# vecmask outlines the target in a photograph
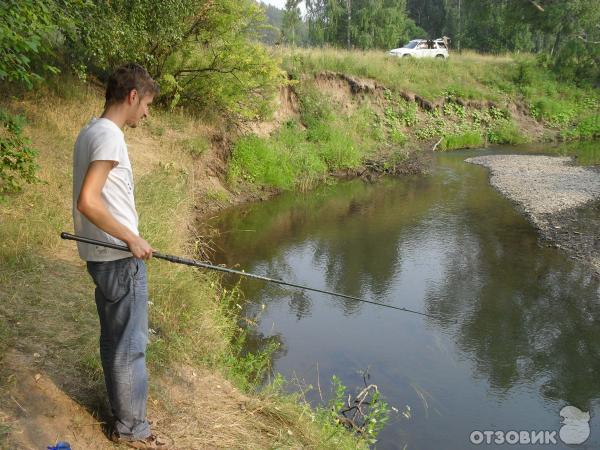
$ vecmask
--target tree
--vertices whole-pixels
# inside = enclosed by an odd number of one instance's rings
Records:
[[[57,31],[57,27],[53,20],[52,11],[48,2],[33,0],[0,0],[0,79],[19,84],[29,88],[33,87],[34,82],[41,81],[46,73],[55,73],[59,70],[55,65],[45,62],[52,55],[52,39]]]
[[[285,41],[291,43],[293,47],[296,45],[297,31],[302,23],[301,12],[299,6],[302,0],[287,0],[284,14],[282,20],[282,36],[284,37]]]
[[[308,18],[311,42],[318,45],[325,43],[337,46],[354,46],[362,49],[379,48],[390,48],[413,37],[425,33],[406,15],[406,0],[313,0],[307,2]]]

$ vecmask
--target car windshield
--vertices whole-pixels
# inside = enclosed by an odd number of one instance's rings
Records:
[[[403,48],[405,48],[412,49],[416,47],[419,42],[420,41],[413,40],[406,44]]]

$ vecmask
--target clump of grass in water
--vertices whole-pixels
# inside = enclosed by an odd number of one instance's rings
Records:
[[[521,133],[517,126],[510,120],[499,120],[487,133],[487,138],[488,142],[496,144],[518,144],[525,143],[526,139]]]
[[[461,133],[447,135],[443,137],[439,145],[440,150],[448,150],[470,148],[482,147],[485,143],[479,131],[468,131]]]

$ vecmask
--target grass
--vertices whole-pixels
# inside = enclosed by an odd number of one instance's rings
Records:
[[[66,394],[92,411],[98,411],[104,400],[104,386],[97,345],[98,326],[90,279],[72,244],[59,239],[60,230],[71,230],[71,161],[73,144],[77,133],[87,119],[101,111],[102,95],[95,88],[64,82],[61,92],[37,91],[22,100],[5,100],[2,105],[14,113],[25,113],[31,125],[25,130],[40,153],[39,159],[41,184],[27,186],[21,194],[8,197],[0,206],[0,362],[10,347],[29,355],[35,352],[44,355],[44,371],[66,389]],[[148,263],[150,286],[150,327],[153,331],[148,351],[148,363],[153,378],[149,397],[159,404],[166,423],[175,424],[181,419],[181,408],[166,392],[176,388],[174,371],[181,367],[195,367],[232,380],[260,413],[243,415],[236,403],[233,411],[242,417],[244,425],[231,432],[227,426],[211,431],[210,438],[229,443],[234,447],[243,447],[251,436],[262,439],[267,447],[325,447],[356,448],[365,445],[342,429],[336,430],[336,437],[328,441],[332,425],[311,419],[309,406],[275,393],[256,393],[253,388],[270,361],[270,349],[258,354],[241,354],[245,333],[238,325],[239,294],[223,289],[216,275],[158,261]],[[125,131],[136,179],[136,200],[140,216],[141,234],[161,251],[177,254],[191,254],[195,245],[189,231],[194,219],[193,206],[196,183],[193,152],[186,148],[186,142],[208,142],[206,137],[197,134],[207,126],[191,118],[174,117],[157,111],[145,126]],[[3,425],[7,397],[6,370],[0,370],[0,447],[9,434],[7,426]],[[210,421],[226,420],[220,414],[221,403],[215,403]],[[191,429],[203,430],[206,423],[194,423]],[[186,431],[185,438],[197,438]]]
[[[508,144],[512,145],[525,143],[526,139],[516,125],[512,120],[500,120],[487,131],[487,141],[494,144]]]
[[[363,103],[353,114],[343,115],[312,83],[305,83],[299,88],[301,103],[299,119],[291,119],[269,137],[260,137],[253,135],[243,137],[237,141],[233,149],[231,162],[229,168],[229,178],[232,183],[243,181],[255,186],[264,186],[284,190],[300,189],[305,190],[313,187],[333,172],[356,169],[377,147],[377,137],[372,131],[376,118],[369,106]],[[396,136],[397,140],[404,142],[403,136]]]
[[[283,48],[281,52],[285,68],[296,77],[306,73],[315,74],[325,70],[340,72],[356,76],[375,79],[391,90],[411,92],[430,100],[441,99],[449,96],[458,97],[464,100],[490,101],[504,105],[511,103],[525,103],[530,109],[532,116],[555,128],[563,128],[576,123],[598,109],[600,102],[600,93],[592,87],[579,87],[574,84],[559,80],[553,73],[538,64],[534,56],[526,54],[494,56],[465,51],[461,54],[452,53],[449,60],[400,58],[389,56],[384,51],[351,51],[330,48],[310,49],[295,49]]]
[[[473,148],[482,147],[485,143],[483,138],[478,131],[467,131],[463,133],[451,134],[443,137],[441,142],[439,146],[441,150],[449,150],[469,148]]]

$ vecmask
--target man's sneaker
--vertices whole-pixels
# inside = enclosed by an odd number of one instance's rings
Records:
[[[148,437],[143,439],[134,440],[130,440],[120,436],[117,432],[113,432],[111,436],[111,440],[116,443],[123,444],[133,448],[150,450],[154,449],[161,450],[171,450],[171,448],[164,439],[161,438],[154,434],[152,434]]]

